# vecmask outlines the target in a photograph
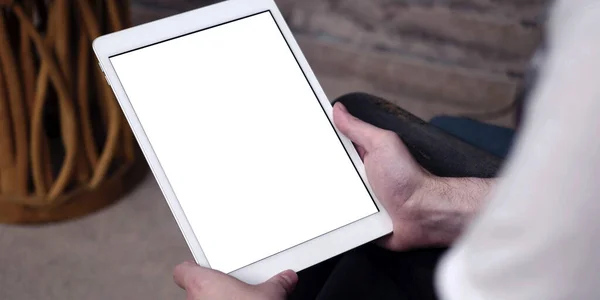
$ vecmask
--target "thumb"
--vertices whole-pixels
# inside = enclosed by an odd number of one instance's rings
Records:
[[[259,285],[258,288],[268,295],[276,299],[283,299],[292,293],[298,281],[298,277],[296,273],[291,270],[287,270],[273,277],[264,283]]]
[[[374,148],[379,143],[383,140],[385,140],[387,131],[374,126],[359,119],[351,115],[342,103],[339,102],[334,105],[333,112],[334,122],[339,131],[354,143],[364,149],[368,152]]]

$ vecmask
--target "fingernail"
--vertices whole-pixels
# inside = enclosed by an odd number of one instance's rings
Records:
[[[346,106],[341,103],[338,102],[338,105],[342,111],[347,113],[348,112]]]
[[[292,279],[289,277],[290,276],[284,273],[283,275],[282,273],[282,277],[286,282],[288,286],[291,286],[293,284]]]
[[[290,270],[286,270],[288,271],[284,271],[281,275],[282,277],[286,282],[288,286],[289,287],[293,288],[295,285],[296,281],[295,277],[297,276],[294,271]]]

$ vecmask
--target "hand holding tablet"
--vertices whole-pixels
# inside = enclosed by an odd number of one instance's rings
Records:
[[[94,44],[95,52],[189,246],[198,264],[229,274],[248,283],[260,283],[286,269],[298,271],[390,233],[392,228],[391,220],[367,182],[364,167],[350,140],[338,133],[332,124],[332,108],[274,3],[270,0],[232,0],[98,38]]]

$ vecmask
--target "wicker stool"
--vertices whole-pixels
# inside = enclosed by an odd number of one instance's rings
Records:
[[[111,91],[94,59],[91,47],[92,40],[104,33],[121,29],[129,25],[128,1],[116,0],[54,0],[50,1],[28,0],[0,0],[0,223],[38,223],[64,220],[91,213],[115,201],[142,179],[147,169],[145,161]]]

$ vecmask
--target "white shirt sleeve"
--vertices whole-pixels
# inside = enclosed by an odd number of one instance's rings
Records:
[[[557,2],[552,13],[548,31],[549,53],[538,85],[527,109],[526,119],[511,157],[495,190],[492,194],[488,205],[444,259],[438,271],[438,290],[442,299],[449,300],[485,299],[490,300],[517,300],[600,299],[600,0],[563,0]]]

